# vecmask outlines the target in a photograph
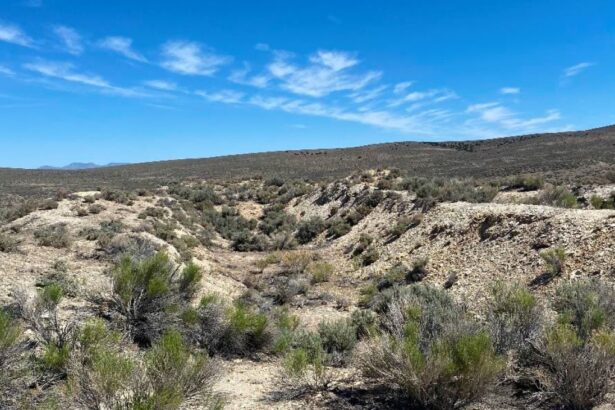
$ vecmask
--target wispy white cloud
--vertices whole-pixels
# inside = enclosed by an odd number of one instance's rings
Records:
[[[129,59],[141,62],[147,62],[147,59],[141,54],[133,49],[132,46],[133,40],[129,38],[120,36],[110,36],[105,38],[104,38],[98,42],[99,47],[115,52]]]
[[[406,82],[402,82],[398,83],[395,85],[393,90],[394,94],[400,94],[404,92],[405,90],[411,86],[412,86],[413,82],[411,81],[404,81]]]
[[[45,76],[59,78],[71,82],[103,88],[108,88],[112,86],[100,76],[92,74],[87,74],[75,72],[73,64],[67,63],[52,62],[42,60],[37,62],[25,64],[24,68],[31,71],[36,72]]]
[[[520,93],[520,88],[516,87],[503,87],[498,91],[502,94],[507,95],[515,95]]]
[[[232,90],[223,90],[209,93],[205,91],[200,90],[195,92],[195,94],[204,98],[212,102],[217,102],[229,104],[236,104],[242,102],[242,98],[244,97],[244,93]]]
[[[497,102],[484,103],[471,105],[465,110],[469,113],[477,114],[481,120],[485,123],[495,124],[507,130],[522,131],[530,132],[535,130],[535,127],[561,119],[561,115],[559,111],[554,109],[549,110],[542,116],[530,118],[520,118],[518,114]],[[474,120],[470,120],[469,124],[476,124]]]
[[[350,67],[354,66],[360,62],[354,57],[354,55],[346,52],[319,50],[314,54],[310,57],[310,61],[315,64],[319,64],[323,66],[327,67],[335,71],[340,71]]]
[[[0,41],[2,41],[26,47],[34,47],[34,43],[33,39],[23,32],[20,27],[12,24],[0,22]]]
[[[268,110],[278,110],[294,114],[314,116],[367,125],[383,129],[423,135],[434,135],[438,122],[442,123],[443,118],[453,116],[444,110],[419,113],[415,115],[403,115],[384,110],[351,110],[321,102],[309,102],[299,99],[291,99],[283,97],[269,97],[256,95],[246,100],[246,103]]]
[[[591,62],[581,62],[581,63],[565,68],[563,72],[563,77],[568,78],[575,76],[586,70],[588,68],[595,65],[595,63]]]
[[[59,26],[55,26],[53,30],[54,32],[59,38],[62,43],[62,47],[69,53],[74,55],[78,55],[82,53],[84,49],[82,43],[81,37],[78,32],[74,29],[66,26],[61,25]]]
[[[269,83],[272,78],[267,74],[260,74],[250,75],[250,68],[248,64],[245,64],[243,69],[234,70],[228,78],[228,80],[237,84],[246,85],[259,88],[265,88]]]
[[[57,78],[65,81],[93,87],[105,93],[129,97],[147,96],[147,94],[134,89],[119,87],[113,85],[99,75],[88,73],[82,73],[75,71],[74,65],[70,63],[58,62],[40,60],[36,62],[24,64],[24,68],[30,71],[35,72],[46,77]]]
[[[162,80],[149,80],[142,83],[148,87],[160,90],[167,91],[173,91],[177,89],[177,84],[173,82]]]
[[[383,85],[371,89],[352,93],[348,96],[356,103],[361,104],[375,99],[381,96],[388,87],[387,85]]]
[[[288,54],[278,53],[273,62],[268,65],[269,73],[281,82],[281,88],[296,94],[314,97],[322,97],[338,91],[357,91],[381,77],[381,72],[375,71],[370,71],[360,74],[350,74],[345,71],[359,63],[353,54],[339,51],[329,51],[321,50],[309,57],[310,64],[301,67],[290,62]]]
[[[223,65],[227,64],[232,60],[230,56],[218,55],[211,51],[204,51],[202,46],[198,43],[185,41],[171,41],[164,44],[162,50],[163,59],[162,67],[170,71],[185,75],[194,75],[211,76]]]
[[[0,74],[11,77],[15,75],[15,72],[11,69],[5,66],[1,65],[0,66]]]
[[[415,103],[429,101],[432,103],[437,103],[457,98],[457,94],[450,90],[446,89],[429,89],[431,90],[419,91],[414,91],[406,94],[400,97],[395,98],[389,102],[389,107],[397,107],[407,103]],[[399,90],[396,94],[400,94]],[[421,104],[417,106],[423,106]]]

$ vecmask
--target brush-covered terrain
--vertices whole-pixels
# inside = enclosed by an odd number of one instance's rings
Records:
[[[549,179],[562,183],[604,184],[615,180],[615,125],[583,131],[537,134],[486,140],[439,142],[396,142],[348,148],[270,152],[205,158],[164,161],[78,170],[33,170],[0,168],[0,196],[7,193],[42,197],[52,195],[59,189],[66,188],[74,192],[97,189],[121,189],[125,190],[152,189],[162,185],[194,179],[198,180],[239,181],[259,176],[265,178],[283,175],[289,178],[307,178],[318,181],[330,181],[362,170],[395,167],[417,177],[470,178],[490,178],[541,172]]]
[[[247,409],[296,408],[369,409],[379,408],[492,409],[613,408],[615,397],[615,184],[605,172],[597,183],[555,184],[538,173],[494,179],[421,178],[410,172],[392,168],[358,172],[324,182],[275,177],[227,181],[192,178],[145,189],[59,190],[47,199],[5,196],[0,212],[0,408],[135,409],[186,409],[209,408]],[[429,145],[429,150],[452,150],[470,155],[490,142],[456,146]]]

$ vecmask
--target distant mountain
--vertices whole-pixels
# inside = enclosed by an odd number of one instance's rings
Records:
[[[38,169],[43,170],[79,170],[90,169],[111,167],[113,166],[128,165],[125,163],[110,163],[103,165],[92,163],[84,163],[74,162],[62,167],[46,166],[39,167]]]

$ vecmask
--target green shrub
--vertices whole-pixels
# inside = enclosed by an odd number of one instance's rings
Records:
[[[390,290],[388,301],[380,309],[383,334],[360,343],[358,364],[366,376],[377,378],[380,382],[399,388],[421,407],[454,408],[470,403],[484,395],[504,367],[505,361],[495,353],[489,334],[465,313],[465,308],[451,300],[445,291],[421,285],[414,285],[409,287]]]
[[[132,205],[133,201],[133,196],[129,193],[117,190],[108,189],[104,189],[101,193],[101,198],[108,201],[114,202],[125,205]]]
[[[34,232],[34,236],[37,240],[38,246],[45,246],[59,248],[64,248],[69,247],[71,243],[71,239],[68,231],[65,224],[60,223],[43,227],[39,229]]]
[[[546,380],[539,381],[556,398],[557,404],[565,408],[578,409],[592,408],[602,402],[615,375],[615,290],[609,285],[596,280],[585,279],[562,284],[557,290],[553,302],[553,307],[557,314],[557,322],[550,327],[539,346],[538,353],[543,376]]]
[[[272,341],[272,336],[268,324],[268,319],[264,314],[254,311],[247,307],[244,303],[236,302],[228,310],[226,315],[228,323],[228,326],[222,339],[222,346],[225,352],[235,354],[244,354],[264,349],[270,345]]]
[[[312,264],[318,257],[316,253],[310,251],[302,250],[283,252],[279,254],[280,264],[286,271],[287,273],[297,275],[304,273],[310,264]]]
[[[417,226],[421,223],[423,216],[424,215],[420,213],[409,216],[405,216],[400,218],[393,227],[389,230],[388,234],[393,238],[398,238],[410,229]]]
[[[324,222],[320,217],[316,216],[309,219],[300,223],[299,223],[297,231],[295,236],[299,244],[306,244],[310,242],[326,229],[326,226]]]
[[[379,291],[377,287],[374,283],[370,283],[365,285],[359,289],[359,296],[360,294],[358,305],[361,307],[367,307],[371,306],[375,298]]]
[[[545,374],[548,380],[545,385],[550,386],[557,402],[565,408],[576,409],[583,409],[592,408],[602,403],[615,375],[615,332],[606,330],[596,332],[591,339],[584,341],[577,333],[573,325],[563,323],[557,324],[547,332],[543,361],[547,363]]]
[[[565,208],[575,208],[578,206],[577,199],[568,189],[562,186],[549,186],[539,195],[538,200],[541,204]]]
[[[511,187],[525,191],[534,191],[540,189],[544,186],[544,177],[541,175],[519,175],[514,178],[510,183]]]
[[[293,231],[296,224],[296,218],[292,215],[286,213],[283,205],[273,205],[266,208],[259,224],[258,223],[258,228],[263,234],[271,236],[273,234],[284,231],[288,232]]]
[[[327,262],[312,262],[307,266],[306,270],[311,276],[311,281],[313,284],[326,282],[328,282],[334,271],[333,265]]]
[[[565,250],[562,248],[556,247],[540,252],[540,256],[544,261],[547,267],[547,272],[553,276],[563,273],[566,256]]]
[[[268,241],[266,236],[262,235],[254,235],[249,231],[245,230],[233,234],[231,247],[234,250],[241,252],[260,251],[264,251],[269,247]]]
[[[572,282],[567,282],[557,288],[553,301],[553,307],[558,314],[559,322],[571,325],[579,337],[584,341],[589,340],[594,332],[604,327],[608,329],[615,329],[615,290],[607,284],[603,283],[598,280],[579,280]]]
[[[439,202],[456,202],[460,201],[477,203],[486,202],[490,202],[498,192],[498,187],[491,185],[479,185],[471,180],[445,179],[430,179],[413,177],[405,181],[403,184],[416,193],[417,197],[423,201],[428,199],[432,199]]]
[[[351,321],[352,325],[356,330],[356,336],[358,340],[368,337],[374,336],[378,334],[377,323],[377,317],[373,312],[369,310],[358,309],[352,312]]]
[[[206,390],[210,388],[216,373],[207,356],[202,354],[195,354],[191,352],[180,334],[176,331],[166,331],[160,339],[145,355],[146,373],[152,391],[145,397],[138,397],[137,402],[141,404],[145,404],[145,408],[162,409],[177,409],[189,398],[203,396]],[[144,393],[138,392],[137,396]]]
[[[596,195],[594,195],[590,198],[590,202],[593,208],[596,209],[615,209],[615,192],[612,192],[609,197],[610,198],[605,199],[600,196]]]
[[[151,257],[140,261],[134,261],[128,256],[123,257],[113,271],[113,285],[112,308],[120,314],[124,321],[126,329],[136,343],[147,346],[160,335],[173,320],[173,311],[168,308],[178,303],[182,299],[189,299],[194,289],[195,281],[198,277],[198,272],[189,269],[187,274],[182,276],[181,281],[175,281],[173,275],[175,271],[167,255],[162,251]]]
[[[8,234],[0,232],[0,252],[3,252],[8,253],[17,251],[20,242],[14,237]]]
[[[69,380],[72,396],[77,404],[87,408],[132,409],[178,409],[187,402],[198,403],[199,408],[219,408],[219,399],[210,393],[216,372],[215,367],[205,354],[193,353],[177,331],[168,331],[147,351],[142,359],[130,354],[122,342],[119,334],[109,331],[102,321],[91,321],[83,327],[80,334],[81,350],[73,356]]]
[[[260,259],[255,263],[255,265],[258,269],[262,271],[263,270],[269,266],[280,262],[280,258],[279,253],[272,253]]]
[[[293,338],[292,347],[286,354],[283,360],[283,368],[286,374],[288,382],[303,390],[308,389],[317,390],[326,388],[330,382],[330,374],[327,370],[325,362],[326,356],[320,337],[318,333],[308,332],[300,332]]]
[[[490,289],[491,298],[487,305],[487,320],[489,324],[492,338],[497,353],[504,353],[513,350],[519,353],[524,360],[529,353],[530,341],[536,341],[541,335],[544,323],[543,310],[536,298],[528,289],[518,284],[506,284],[502,282],[496,282]]]
[[[328,223],[327,236],[333,239],[335,239],[345,235],[351,231],[352,227],[346,222],[339,218],[335,218]]]
[[[0,373],[0,407],[5,408],[11,408],[10,405],[13,400],[17,399],[17,394],[21,392],[17,383],[21,377],[22,373],[22,363],[21,356],[23,352],[22,346],[20,345],[19,340],[22,334],[22,329],[12,317],[0,308],[0,367],[2,370]]]
[[[183,294],[190,298],[195,294],[198,289],[202,275],[200,268],[194,263],[188,263],[182,271],[180,280],[179,285],[179,291]]]
[[[97,215],[106,209],[105,208],[105,207],[99,204],[93,204],[88,207],[88,212],[93,215]]]
[[[318,332],[320,337],[323,350],[326,355],[326,362],[339,365],[345,363],[355,346],[357,341],[357,330],[350,320],[342,319],[335,321],[324,321],[319,324]]]
[[[46,200],[42,200],[39,204],[39,209],[42,210],[50,210],[57,209],[59,205],[57,201],[52,199],[44,199]]]
[[[375,247],[369,247],[361,256],[361,264],[364,266],[368,266],[374,263],[378,260],[380,255]]]

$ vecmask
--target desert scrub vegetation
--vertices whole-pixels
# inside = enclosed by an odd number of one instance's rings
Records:
[[[192,351],[179,332],[172,330],[166,331],[158,341],[142,355],[131,353],[120,333],[107,328],[104,322],[99,319],[92,319],[84,324],[77,334],[79,348],[72,353],[69,361],[68,384],[71,401],[85,408],[178,409],[185,403],[196,399],[202,408],[220,408],[221,400],[210,392],[217,373],[217,366],[204,353]]]
[[[312,241],[326,229],[326,225],[322,218],[316,216],[300,222],[296,232],[295,237],[299,244],[306,244]]]
[[[381,334],[363,341],[358,347],[357,362],[364,375],[376,379],[380,382],[398,389],[419,406],[430,408],[456,408],[472,402],[484,395],[494,383],[505,367],[505,360],[495,352],[489,332],[479,323],[468,315],[465,306],[456,302],[443,290],[421,285],[413,285],[402,288],[387,289],[386,303],[379,305]]]
[[[20,360],[24,350],[21,341],[23,330],[14,318],[8,313],[4,309],[0,309],[0,368],[3,370],[0,373],[0,407],[9,408],[15,405],[21,392],[20,382],[23,377],[23,365]]]
[[[535,191],[541,189],[545,185],[544,176],[537,174],[532,175],[518,175],[504,180],[502,183],[512,189],[517,189],[523,191]]]
[[[328,262],[320,261],[309,263],[306,269],[307,272],[310,276],[311,283],[314,284],[328,282],[334,272],[334,266]]]
[[[317,331],[298,330],[286,335],[286,338],[278,351],[284,354],[282,365],[284,381],[291,389],[300,392],[326,389],[331,381],[331,373],[329,366],[341,366],[347,363],[351,356],[357,341],[357,329],[351,320],[343,319],[331,322],[324,321],[320,323]]]
[[[576,196],[565,187],[563,186],[557,186],[549,185],[537,196],[537,203],[539,204],[552,206],[556,207],[567,208],[578,208],[578,202]]]
[[[20,241],[13,235],[8,233],[0,232],[0,252],[8,253],[17,251],[19,246]]]
[[[423,217],[423,213],[417,213],[407,216],[403,216],[398,219],[394,226],[389,229],[388,234],[391,240],[397,239],[403,235],[406,231],[419,225],[422,221]]]
[[[274,338],[274,330],[268,317],[257,309],[240,300],[227,304],[214,295],[209,294],[203,297],[197,307],[185,307],[181,315],[183,330],[189,340],[198,347],[205,349],[211,354],[219,354],[225,356],[247,356],[260,351],[267,351],[272,347]]]
[[[590,199],[591,206],[595,209],[615,209],[615,191],[610,193],[609,197],[605,199],[605,198],[597,195],[593,195]]]
[[[66,248],[71,245],[72,241],[68,230],[66,224],[60,223],[41,227],[34,231],[34,238],[36,239],[39,246],[44,246],[58,248]]]
[[[557,403],[567,408],[576,409],[590,408],[602,403],[610,388],[615,374],[615,302],[615,290],[608,284],[595,280],[586,279],[563,284],[558,288],[552,304],[557,316],[556,321],[546,332],[539,345],[538,361],[542,364],[545,380],[541,381],[554,396]]]
[[[541,258],[545,263],[547,272],[550,276],[554,276],[559,275],[563,272],[564,268],[564,264],[566,259],[566,254],[564,249],[559,247],[555,247],[543,251],[539,254]]]
[[[151,257],[138,262],[129,256],[123,257],[112,272],[112,281],[113,293],[110,301],[112,309],[122,318],[123,328],[133,339],[139,345],[148,346],[166,330],[179,321],[177,313],[178,305],[190,298],[197,288],[201,277],[197,267],[189,264],[180,273],[180,268],[174,266],[166,253],[160,251]]]
[[[432,199],[438,202],[458,202],[460,201],[478,203],[491,202],[497,194],[499,190],[499,186],[494,184],[480,184],[472,180],[447,179],[435,178],[431,179],[416,177],[411,177],[403,181],[403,186],[407,189],[416,194],[419,199],[423,200]]]
[[[115,202],[119,204],[128,205],[132,205],[136,196],[132,193],[113,189],[103,189],[100,195],[102,199],[112,202]]]
[[[518,359],[527,362],[528,357],[531,353],[531,342],[538,340],[544,330],[545,320],[543,312],[544,308],[527,287],[517,283],[494,282],[489,289],[490,298],[486,306],[487,311],[486,316],[496,353],[502,354],[512,352],[516,353]]]

